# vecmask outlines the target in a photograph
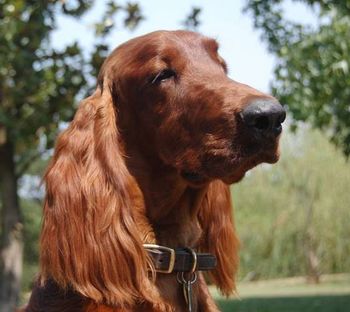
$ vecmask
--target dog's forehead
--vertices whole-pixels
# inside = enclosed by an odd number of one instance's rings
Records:
[[[108,72],[112,74],[112,76],[116,73],[121,76],[127,76],[131,74],[142,76],[143,73],[164,66],[160,64],[167,64],[171,66],[175,65],[180,70],[188,63],[196,63],[197,60],[204,59],[208,61],[212,60],[216,65],[221,64],[225,69],[224,61],[217,55],[218,43],[213,39],[192,31],[179,30],[177,31],[158,31],[134,38],[122,44],[115,49],[105,61],[100,71],[99,80]]]
[[[132,53],[134,60],[143,62],[160,55],[169,55],[189,52],[189,54],[196,53],[216,53],[219,44],[213,39],[191,31],[177,30],[179,31],[156,31],[130,40],[119,46],[115,51],[121,56],[127,57]]]

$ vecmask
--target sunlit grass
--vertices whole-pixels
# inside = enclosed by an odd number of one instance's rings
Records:
[[[350,274],[338,274],[336,275],[327,275],[322,277],[320,284],[307,284],[303,277],[263,281],[239,283],[238,288],[240,298],[231,298],[227,299],[220,296],[216,290],[212,289],[212,293],[220,307],[221,311],[248,312],[338,312],[347,312],[350,306]]]

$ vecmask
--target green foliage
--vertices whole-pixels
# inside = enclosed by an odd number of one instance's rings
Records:
[[[139,8],[137,4],[128,3],[124,6],[117,6],[112,0],[108,3],[106,12],[100,24],[95,25],[98,38],[95,49],[90,56],[84,56],[82,47],[76,42],[59,50],[53,48],[50,44],[49,36],[51,31],[56,28],[56,17],[59,12],[77,17],[85,13],[93,4],[93,0],[65,1],[46,1],[2,0],[0,4],[0,129],[3,133],[1,141],[11,141],[16,146],[16,169],[18,176],[22,175],[33,160],[41,155],[47,149],[52,147],[60,123],[71,120],[75,110],[76,94],[86,94],[94,84],[97,71],[106,55],[108,47],[103,43],[103,39],[109,32],[113,25],[113,15],[118,11],[125,11],[125,25],[133,29],[142,18]]]
[[[287,105],[295,120],[308,121],[315,127],[324,131],[336,145],[342,149],[345,155],[350,156],[350,40],[350,1],[312,0],[298,0],[312,7],[318,16],[318,26],[315,28],[288,20],[284,17],[283,0],[249,0],[245,9],[253,14],[255,27],[262,30],[262,39],[268,42],[269,50],[277,56],[278,60],[275,69],[275,78],[272,84],[273,93],[279,98],[282,103]]]
[[[48,38],[49,32],[56,26],[53,14],[56,6],[55,2],[41,1],[1,1],[0,10],[3,14],[0,25],[0,78],[0,123],[6,130],[7,141],[15,142],[18,155],[18,163],[23,164],[38,145],[40,135],[46,135],[48,146],[52,145],[53,134],[56,130],[59,120],[66,120],[72,117],[72,105],[75,95],[86,82],[79,69],[83,61],[81,52],[76,43],[59,52],[52,49],[49,44]]]
[[[123,22],[125,27],[130,29],[134,29],[138,24],[140,22],[145,18],[141,13],[140,6],[136,3],[132,3],[128,2],[125,6],[120,6],[114,1],[109,1],[107,4],[107,9],[100,22],[95,24],[95,31],[96,35],[104,37],[109,34],[115,25],[114,20],[114,16],[118,13],[122,12],[126,12],[128,14],[124,18]]]
[[[199,29],[197,28],[200,26],[201,22],[199,19],[200,14],[202,11],[203,10],[199,7],[193,7],[191,12],[190,13],[183,22],[184,27],[187,29],[195,31]]]
[[[24,253],[24,264],[22,282],[22,291],[28,291],[31,289],[34,278],[38,271],[39,247],[39,237],[41,229],[41,223],[42,209],[40,201],[28,200],[22,200],[21,204],[23,217],[23,221]]]
[[[24,227],[23,235],[25,240],[24,251],[24,261],[28,264],[33,265],[37,264],[39,257],[39,236],[41,229],[41,223],[42,209],[40,201],[28,200],[22,200],[21,204],[23,217],[24,221],[23,223]]]
[[[345,158],[334,149],[320,133],[316,132],[309,133],[308,129],[304,126],[294,135],[286,133],[283,138],[282,155],[280,162],[273,166],[264,166],[256,168],[239,184],[233,186],[233,200],[235,208],[236,222],[242,243],[241,258],[241,273],[242,278],[252,271],[260,278],[266,278],[301,275],[309,274],[308,259],[309,251],[314,254],[320,273],[327,273],[346,272],[350,271],[350,246],[347,241],[350,236],[350,194],[348,188],[350,184],[350,171]]]

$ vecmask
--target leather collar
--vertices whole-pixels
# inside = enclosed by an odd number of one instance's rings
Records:
[[[214,269],[216,267],[217,261],[215,256],[209,253],[195,253],[195,258],[193,254],[194,251],[189,248],[176,248],[174,249],[163,246],[147,244],[143,244],[153,262],[156,271],[162,273],[182,272],[201,271],[205,271]]]

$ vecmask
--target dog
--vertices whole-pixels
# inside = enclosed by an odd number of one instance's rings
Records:
[[[211,281],[227,296],[235,291],[235,275],[238,264],[238,242],[233,222],[229,185],[240,181],[248,170],[261,163],[275,163],[279,157],[279,140],[286,112],[275,98],[228,78],[226,63],[218,53],[218,44],[215,40],[191,31],[157,31],[131,40],[119,46],[105,61],[100,72],[96,91],[81,102],[74,119],[58,139],[53,157],[44,178],[46,191],[41,239],[40,273],[25,311],[105,311],[219,311],[208,290],[207,281]]]

